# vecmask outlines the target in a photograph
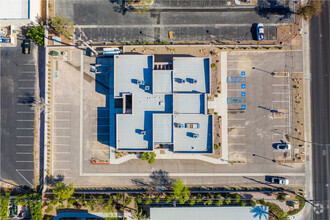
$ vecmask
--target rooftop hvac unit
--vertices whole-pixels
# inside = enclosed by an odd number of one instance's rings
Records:
[[[184,79],[182,79],[181,83],[185,83],[187,81]]]
[[[146,135],[146,131],[144,130],[143,130],[139,133],[142,135]]]
[[[196,78],[195,80],[194,78],[193,83],[196,84],[197,82]]]
[[[193,134],[193,138],[198,138],[199,136],[199,134]]]
[[[150,90],[150,86],[145,86],[145,91],[149,91]]]

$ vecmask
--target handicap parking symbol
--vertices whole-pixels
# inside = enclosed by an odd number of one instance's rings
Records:
[[[243,89],[247,88],[246,87],[245,84],[242,84],[241,87]]]
[[[245,92],[241,92],[241,96],[246,96],[246,93]]]
[[[241,105],[241,109],[245,110],[246,109],[246,105]]]
[[[244,76],[245,76],[245,71],[241,71],[241,75]]]

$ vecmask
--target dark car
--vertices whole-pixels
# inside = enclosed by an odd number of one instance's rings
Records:
[[[276,149],[279,150],[290,150],[291,149],[291,145],[287,143],[278,143],[274,144]]]
[[[260,41],[264,40],[264,28],[263,24],[259,23],[258,22],[256,30],[257,36],[257,40]]]
[[[26,54],[30,54],[31,50],[31,41],[29,40],[24,40],[23,45],[23,53]]]

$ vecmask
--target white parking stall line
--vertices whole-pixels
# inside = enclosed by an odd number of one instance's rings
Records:
[[[56,105],[70,105],[72,103],[53,103]]]
[[[72,169],[60,169],[54,168],[53,171],[72,171]],[[66,178],[70,178],[66,176],[65,178],[68,179]]]
[[[234,136],[241,137],[245,136],[247,135],[235,134],[228,134],[228,136],[231,136],[236,137]]]
[[[71,111],[60,110],[56,110],[53,112],[58,113],[70,113]]]
[[[34,87],[20,87],[17,89],[22,90],[33,90],[36,88]]]
[[[56,138],[71,138],[71,136],[57,136],[55,135]]]
[[[228,120],[247,120],[244,118],[228,118]]]
[[[271,94],[276,95],[289,95],[289,93],[287,92],[274,92]]]
[[[35,145],[33,144],[16,144],[16,146],[21,147],[30,147],[31,145],[31,147]]]
[[[18,163],[33,163],[35,161],[15,161]]]
[[[245,129],[245,126],[238,126],[236,127],[228,127],[228,129]]]
[[[288,127],[288,125],[275,125],[272,127]]]
[[[96,150],[92,150],[92,152],[100,152],[109,151],[111,149],[107,148],[103,150],[102,149]]]
[[[227,144],[231,145],[244,146],[247,144],[245,143],[229,143]]]
[[[30,111],[32,112],[16,112],[19,114],[34,114],[34,111]]]
[[[59,163],[70,163],[72,161],[66,160],[54,160],[54,162]]]
[[[54,146],[71,146],[68,144],[56,144],[55,142]]]
[[[289,84],[272,84],[273,87],[278,87],[285,86],[289,86]]]
[[[24,154],[22,155],[27,154],[33,154],[33,152],[16,152],[16,154]]]
[[[34,138],[34,136],[15,136],[18,138]]]
[[[72,128],[68,127],[56,127],[53,129],[58,130],[69,130]]]
[[[35,79],[20,79],[17,81],[35,81]]]
[[[277,103],[290,102],[289,100],[274,100],[271,102]]]
[[[234,68],[230,69],[232,68],[227,68],[227,71],[237,71],[235,70],[240,71],[242,71],[246,69],[238,68]]]
[[[56,119],[55,122],[58,121],[70,121],[70,119]]]
[[[228,92],[233,91],[245,91],[245,89],[227,89]]]
[[[19,119],[16,121],[20,122],[18,121],[26,121],[24,122],[31,121],[35,121],[33,120],[21,120]]]
[[[34,128],[15,128],[18,130],[34,130]]]
[[[72,154],[69,152],[56,152],[54,151],[55,154]]]
[[[274,133],[273,136],[284,136],[284,134]]]

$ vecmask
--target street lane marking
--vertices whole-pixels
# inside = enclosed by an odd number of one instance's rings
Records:
[[[35,81],[35,79],[19,79],[19,81]]]
[[[306,173],[169,173],[166,175],[174,177],[255,177],[274,176],[283,176],[300,177],[304,177]],[[129,176],[127,177],[133,176],[148,177],[152,174],[150,173],[83,173],[80,175],[85,176],[123,176],[121,177]],[[162,174],[158,175],[162,177]]]
[[[30,112],[16,112],[19,114],[34,114],[34,112],[32,111]]]
[[[15,161],[18,163],[33,163],[35,161]]]
[[[33,130],[35,128],[15,128],[18,130]]]
[[[17,89],[24,90],[33,90],[36,88],[34,87],[20,87]]]
[[[29,147],[30,146],[34,146],[34,144],[16,144],[16,146],[20,146],[24,147],[25,146]]]
[[[34,136],[15,136],[18,138],[34,138]]]

